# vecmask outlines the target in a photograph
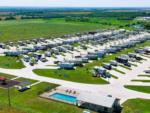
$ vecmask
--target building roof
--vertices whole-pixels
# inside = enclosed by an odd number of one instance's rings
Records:
[[[99,93],[99,95],[88,93],[81,93],[77,98],[78,102],[79,101],[85,102],[97,105],[106,107],[111,108],[113,105],[116,99],[117,98],[110,97],[106,95],[104,96],[105,95],[100,95]]]

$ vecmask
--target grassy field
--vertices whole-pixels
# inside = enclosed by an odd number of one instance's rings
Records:
[[[17,20],[4,21],[0,21],[0,40],[2,41],[19,40],[28,39],[37,38],[46,37],[57,36],[61,36],[65,34],[69,34],[79,32],[94,30],[98,29],[111,28],[111,26],[105,25],[105,26],[100,24],[92,23],[74,22],[67,22],[63,19],[51,19],[47,20],[39,19],[32,19],[30,20],[21,20],[15,21]]]
[[[137,91],[146,93],[150,93],[150,87],[148,86],[134,86],[126,85],[128,86],[123,86],[126,88]]]
[[[78,67],[77,69],[73,70],[56,70],[44,69],[40,69],[32,70],[37,74],[43,76],[55,78],[60,79],[71,81],[84,83],[99,84],[106,84],[107,82],[100,78],[96,78],[92,77],[92,75],[90,71],[94,66],[99,66],[103,64],[104,62],[108,62],[113,59],[115,59],[115,57],[120,56],[122,54],[127,54],[129,52],[135,51],[133,50],[138,47],[138,48],[141,47],[146,46],[150,44],[150,41],[147,41],[141,44],[136,45],[136,46],[131,48],[125,49],[117,53],[105,56],[101,59],[97,61],[94,61],[91,63],[86,64],[84,67]]]
[[[45,99],[39,97],[38,95],[42,92],[48,87],[53,88],[57,86],[57,85],[45,83],[41,83],[35,86],[31,87],[31,89],[27,91],[22,93],[17,91],[15,88],[13,88],[10,90],[11,98],[11,103],[12,107],[10,108],[8,107],[7,90],[1,89],[0,90],[0,113],[82,113],[83,109],[81,109],[75,106],[66,104],[64,103],[57,102]]]
[[[142,99],[131,99],[127,101],[123,104],[124,108],[122,112],[123,113],[150,113],[150,109],[149,104],[150,106],[150,100]]]
[[[14,69],[19,69],[24,68],[24,66],[22,62],[23,61],[18,60],[20,59],[16,57],[12,57],[0,56],[0,68]]]

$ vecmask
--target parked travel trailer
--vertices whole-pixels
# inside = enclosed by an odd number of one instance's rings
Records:
[[[61,70],[62,69],[74,69],[74,64],[72,63],[66,62],[62,62],[58,64]]]
[[[84,57],[82,57],[82,62],[84,63],[88,63],[88,58]]]
[[[46,55],[42,55],[40,59],[41,62],[46,62],[47,60],[45,56]]]
[[[67,49],[61,46],[59,46],[56,48],[60,51],[58,52],[67,52]]]
[[[4,43],[0,43],[0,48],[4,49],[5,48],[5,44]]]
[[[41,59],[42,55],[39,53],[35,53],[34,52],[33,57],[38,59],[39,61]]]
[[[86,57],[90,60],[98,60],[98,55],[88,54]]]
[[[25,56],[24,54],[23,59],[25,62],[29,62],[30,61],[30,57],[26,55]]]
[[[95,51],[100,59],[101,58],[105,55],[105,50],[97,50]]]
[[[50,51],[46,51],[45,54],[46,57],[51,57],[51,52]]]
[[[55,48],[52,48],[51,51],[51,53],[53,53],[57,55],[59,54],[59,50]]]
[[[113,47],[108,48],[106,49],[106,53],[116,53],[117,51],[117,49]]]
[[[15,50],[10,50],[6,51],[3,53],[7,56],[11,56],[14,57],[12,56],[16,57],[20,55],[21,53],[19,51]]]
[[[106,75],[106,69],[102,67],[95,66],[93,70],[97,73],[94,74],[98,75],[102,75],[100,76]]]
[[[75,59],[69,60],[69,62],[74,64],[74,66],[83,66],[83,63],[81,58],[79,58]]]

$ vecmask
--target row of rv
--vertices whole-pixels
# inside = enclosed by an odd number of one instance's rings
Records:
[[[75,66],[80,66],[84,63],[85,63],[84,59],[85,61],[85,58],[87,63],[89,60],[98,60],[96,59],[101,58],[106,54],[115,53],[124,49],[127,48],[134,46],[135,46],[135,44],[143,42],[150,39],[150,36],[146,36],[146,37],[141,38],[138,40],[134,40],[127,42],[129,43],[124,43],[116,46],[112,46],[108,48],[101,50],[103,49],[97,50],[94,51],[96,52],[91,52],[86,55],[82,56],[80,56],[74,60],[72,61],[74,62],[68,61],[67,61],[59,63],[59,67],[62,69],[74,69]],[[140,59],[142,58],[133,53],[129,53],[128,55],[123,55],[119,57],[116,58],[116,61],[120,63],[122,63],[127,66],[130,66],[128,62],[129,57],[130,59],[130,61],[136,60],[134,59],[135,57],[137,61],[138,60],[142,60]],[[144,53],[144,50],[142,49],[138,49],[138,51],[143,51]],[[147,50],[148,52],[148,47],[147,49],[145,48],[146,49],[145,52]],[[112,64],[114,63],[112,62],[111,62]]]
[[[54,54],[55,55],[72,51],[74,51],[74,48],[72,44],[76,43],[80,43],[80,47],[84,48],[88,48],[86,45],[90,43],[90,44],[95,45],[101,45],[106,43],[104,42],[108,42],[111,40],[127,39],[128,35],[134,35],[141,34],[138,32],[130,32],[120,29],[122,30],[112,30],[101,32],[90,32],[87,34],[82,35],[79,37],[76,36],[76,37],[61,39],[63,38],[50,39],[46,39],[40,38],[42,39],[36,39],[24,41],[19,41],[17,44],[17,45],[12,42],[10,42],[7,46],[3,44],[0,44],[0,48],[3,49],[4,54],[7,56],[18,56],[23,55],[24,57],[23,56],[24,61],[29,62],[33,65],[33,63],[38,61],[39,60],[43,61],[41,62],[45,62],[47,61],[46,57],[50,57]],[[57,62],[60,67],[60,68],[67,69],[72,69],[76,66],[82,66],[84,62],[85,63],[86,63],[90,60],[96,60],[99,58],[103,57],[104,54],[113,53],[117,52],[125,48],[127,48],[133,46],[137,43],[139,43],[149,39],[149,36],[145,36],[142,38],[137,39],[139,40],[133,40],[119,44],[116,44],[104,49],[96,49],[95,51],[89,52],[85,55],[78,56],[70,60],[60,61]],[[39,51],[42,51],[42,53],[39,53]],[[83,43],[87,42],[86,43],[86,44]]]
[[[129,53],[126,55],[122,55],[118,57],[115,58],[115,60],[112,60],[108,63],[104,63],[102,66],[98,67],[100,66],[96,66],[94,67],[92,72],[93,76],[98,77],[110,78],[111,76],[108,72],[107,74],[107,70],[111,70],[114,65],[115,67],[119,65],[117,64],[122,64],[128,67],[131,67],[131,63],[130,65],[129,61],[134,62],[136,62],[138,59],[138,61],[142,60],[142,57],[141,57],[135,53]]]
[[[72,47],[68,45],[71,45],[75,43],[79,43],[85,41],[90,41],[92,43],[98,42],[102,42],[100,43],[107,41],[105,40],[109,40],[117,38],[121,38],[125,37],[125,32],[127,31],[120,29],[122,30],[113,30],[102,32],[89,32],[89,34],[83,35],[82,35],[79,37],[76,36],[76,37],[61,39],[63,38],[49,39],[44,39],[44,38],[28,40],[24,41],[18,41],[18,43],[16,43],[10,42],[6,44],[2,43],[0,43],[0,48],[4,49],[5,54],[9,56],[18,56],[22,54],[26,54],[30,52],[35,52],[39,50],[46,50],[50,48],[54,52],[55,52],[57,55],[59,51],[61,51],[66,52],[66,48],[70,49],[71,51]],[[63,46],[65,45],[67,45],[65,49]],[[15,47],[12,49],[10,48]],[[129,31],[128,35],[130,33]]]
[[[2,54],[2,52],[7,56],[20,56],[25,55],[24,58],[25,61],[27,61],[30,59],[31,62],[34,61],[31,59],[37,60],[35,61],[40,60],[45,61],[46,57],[50,57],[53,54],[59,55],[62,51],[63,52],[73,51],[74,48],[72,44],[76,43],[80,43],[84,45],[84,44],[80,42],[93,43],[97,42],[101,43],[104,42],[108,40],[112,40],[116,38],[116,36],[119,40],[119,38],[123,38],[122,36],[124,35],[125,38],[125,35],[126,31],[122,29],[120,30],[112,30],[106,31],[90,32],[86,34],[81,35],[80,37],[76,36],[70,38],[66,38],[62,39],[63,38],[49,39],[44,39],[44,38],[28,40],[24,41],[18,41],[17,43],[11,42],[4,44],[5,43],[0,43],[0,48],[4,51],[1,51]],[[88,54],[87,57],[91,59],[96,59],[96,55],[90,54]],[[39,53],[37,52],[40,51],[44,51],[44,53],[43,55],[39,55]],[[31,58],[31,55],[27,56],[25,56],[31,53],[33,54],[33,58]],[[83,58],[84,62],[87,58]],[[39,60],[39,56],[42,58],[40,59]],[[131,33],[130,31],[128,34]],[[28,57],[30,56],[30,58]]]

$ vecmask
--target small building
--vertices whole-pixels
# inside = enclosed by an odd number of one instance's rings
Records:
[[[88,93],[80,93],[78,97],[77,98],[77,106],[87,109],[101,113],[121,113],[122,108],[119,102],[120,100],[116,98],[108,96],[100,95],[99,93],[99,95]]]

